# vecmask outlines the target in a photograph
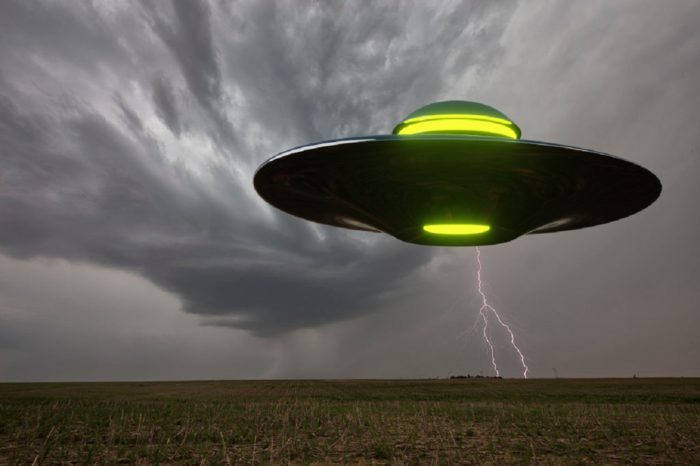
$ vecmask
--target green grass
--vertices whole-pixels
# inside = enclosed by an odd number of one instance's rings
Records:
[[[265,381],[0,384],[0,464],[306,464],[310,463],[389,464],[700,464],[700,379],[528,380],[471,379],[467,380],[385,381]]]

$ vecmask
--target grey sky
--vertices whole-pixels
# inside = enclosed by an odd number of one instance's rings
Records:
[[[0,380],[310,377],[415,377],[488,372],[488,358],[475,325],[478,310],[473,249],[418,247],[383,236],[313,225],[274,210],[257,197],[251,183],[255,169],[264,159],[293,146],[336,137],[386,133],[407,113],[434,100],[458,99],[482,101],[503,111],[519,124],[525,137],[605,151],[644,165],[659,176],[665,188],[659,200],[642,213],[615,223],[579,231],[529,237],[482,250],[489,296],[516,330],[534,376],[550,376],[554,367],[563,376],[696,375],[700,372],[700,265],[698,200],[700,196],[700,115],[700,5],[696,2],[388,2],[332,4],[323,2],[8,2],[0,2]],[[517,376],[517,365],[503,335],[495,334],[505,376]]]

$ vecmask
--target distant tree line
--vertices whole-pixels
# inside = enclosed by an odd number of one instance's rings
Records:
[[[466,379],[475,378],[479,379],[483,378],[490,379],[502,379],[502,377],[500,376],[488,376],[478,375],[472,376],[469,374],[465,375],[454,375],[450,376],[450,379]]]

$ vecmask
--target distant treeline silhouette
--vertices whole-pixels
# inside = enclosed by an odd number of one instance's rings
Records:
[[[477,378],[498,379],[502,379],[502,377],[500,376],[488,376],[478,375],[472,376],[469,374],[465,375],[454,375],[450,376],[450,379],[464,379]]]

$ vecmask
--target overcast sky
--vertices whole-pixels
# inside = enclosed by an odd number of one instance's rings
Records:
[[[573,145],[610,153],[643,165],[659,176],[664,188],[658,201],[637,215],[609,224],[578,231],[520,237],[511,243],[481,248],[487,294],[513,328],[534,377],[567,376],[700,376],[700,2],[692,1],[353,2],[263,1],[92,2],[0,1],[0,381],[316,377],[434,377],[465,373],[490,375],[490,359],[480,335],[474,248],[421,248],[386,236],[318,226],[277,211],[258,198],[252,187],[253,171],[267,158],[290,147],[331,138],[388,133],[404,115],[432,101],[457,99],[484,102],[504,112],[522,128],[524,138]],[[497,357],[504,376],[521,375],[503,332],[494,331]]]

